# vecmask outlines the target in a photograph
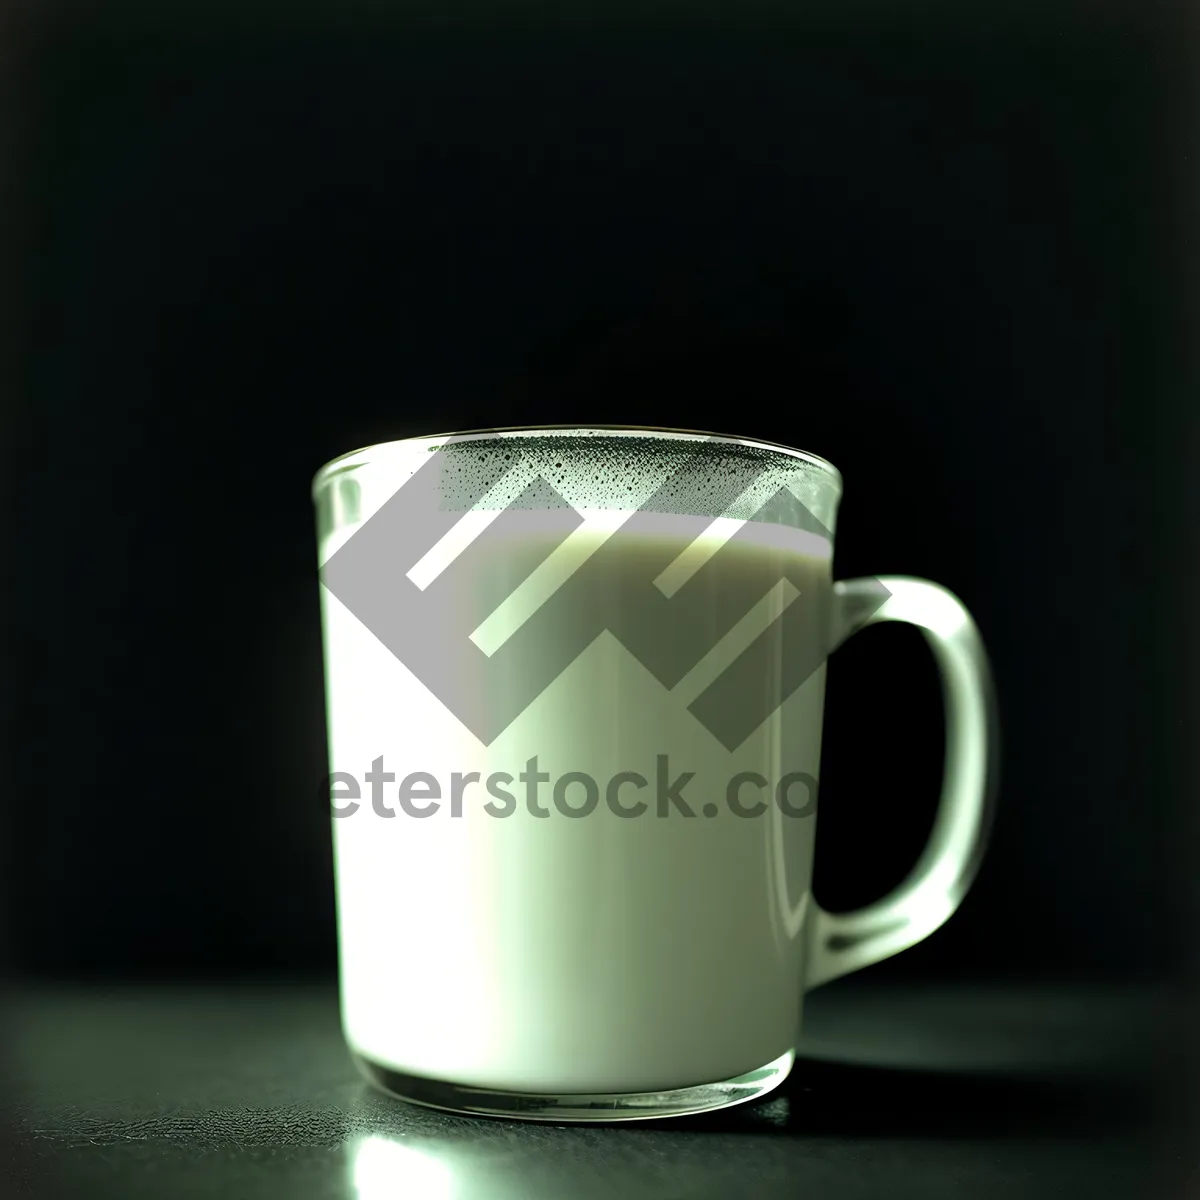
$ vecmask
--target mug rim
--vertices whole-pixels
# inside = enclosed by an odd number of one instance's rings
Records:
[[[496,427],[417,435],[367,445],[344,453],[328,461],[315,474],[311,485],[314,497],[332,478],[356,467],[367,465],[367,456],[383,451],[430,442],[444,443],[445,439],[472,440],[495,436],[518,436],[549,432],[566,432],[584,436],[594,434],[612,434],[632,437],[648,435],[669,440],[713,440],[770,451],[785,457],[805,462],[823,471],[840,495],[844,484],[841,473],[833,463],[819,455],[787,445],[749,436],[667,426],[569,423]]]

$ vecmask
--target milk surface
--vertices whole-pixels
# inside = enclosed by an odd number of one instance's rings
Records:
[[[603,632],[489,745],[485,746],[323,586],[330,767],[359,781],[358,807],[333,821],[344,1031],[353,1050],[392,1070],[468,1085],[553,1093],[661,1090],[727,1079],[767,1063],[792,1049],[799,1016],[815,815],[804,785],[789,789],[790,816],[775,803],[774,784],[791,772],[818,778],[824,677],[823,665],[735,750],[729,751],[686,707],[695,695],[791,604],[812,615],[812,639],[830,587],[829,545],[822,538],[781,526],[717,522],[699,538],[665,518],[654,534],[622,543],[614,572],[669,544],[674,564],[659,581],[666,590],[700,586],[698,568],[738,530],[720,556],[721,570],[789,579],[774,589],[670,691],[609,632]],[[547,533],[545,566],[475,630],[475,644],[494,649],[518,626],[539,619],[539,606],[628,514],[595,514],[562,547]],[[414,573],[429,581],[450,561],[470,566],[465,580],[495,578],[514,548],[466,540],[421,563]],[[771,801],[759,816],[739,816],[730,808],[730,780],[751,771],[768,783],[743,782],[736,796],[745,807]],[[373,809],[367,776],[377,759],[394,780],[375,784],[385,816]],[[331,533],[321,548],[323,562],[355,529]],[[594,781],[598,803],[582,817],[561,810],[588,806],[589,788],[580,775]],[[400,787],[414,774],[429,776],[404,795],[415,816],[400,804]],[[609,791],[626,811],[644,802],[639,816],[613,810]],[[689,772],[691,777],[663,804],[660,797]]]

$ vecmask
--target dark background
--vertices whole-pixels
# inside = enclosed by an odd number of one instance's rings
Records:
[[[844,472],[837,574],[903,572],[944,582],[972,608],[992,652],[1004,723],[1001,809],[988,862],[958,916],[928,942],[874,970],[898,977],[1162,977],[1179,964],[1185,940],[1180,771],[1186,729],[1179,636],[1195,542],[1183,506],[1191,383],[1186,361],[1186,162],[1192,73],[1181,19],[1156,5],[791,6],[742,6],[734,16],[686,8],[456,9],[387,6],[155,9],[8,9],[14,237],[6,515],[10,526],[3,695],[11,765],[2,805],[11,959],[22,974],[52,977],[333,973],[335,950],[329,821],[317,799],[325,752],[311,474],[336,454],[382,439],[485,426],[568,421],[666,424],[744,433],[822,453]],[[831,664],[816,890],[827,907],[861,904],[899,881],[927,835],[941,770],[937,682],[919,635],[892,626],[859,636]]]

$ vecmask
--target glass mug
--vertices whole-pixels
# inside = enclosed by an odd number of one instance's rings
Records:
[[[969,612],[941,586],[909,577],[831,581],[832,540],[842,480],[833,465],[811,454],[747,438],[654,428],[548,426],[409,439],[358,450],[324,466],[312,485],[317,510],[343,1030],[356,1064],[376,1087],[413,1102],[460,1112],[558,1122],[641,1119],[694,1113],[755,1099],[782,1083],[792,1067],[804,991],[906,949],[943,924],[974,880],[989,832],[994,791],[995,713],[985,651]],[[941,805],[924,855],[897,891],[858,912],[827,913],[810,897],[826,656],[856,630],[882,620],[918,625],[933,650],[944,686],[947,754]]]

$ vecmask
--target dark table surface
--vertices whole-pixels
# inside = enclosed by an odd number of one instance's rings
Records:
[[[358,1078],[341,1043],[335,992],[329,987],[84,988],[17,992],[11,1011],[15,1112],[9,1115],[0,1194],[94,1197],[351,1198],[358,1200],[541,1200],[545,1198],[820,1197],[936,1197],[1179,1196],[1184,1132],[1167,1114],[1161,1068],[1168,1065],[1173,1004],[1154,991],[1035,987],[883,987],[847,979],[809,996],[799,1061],[787,1085],[758,1103],[694,1119],[605,1127],[571,1127],[464,1118],[411,1107],[374,1092]]]

